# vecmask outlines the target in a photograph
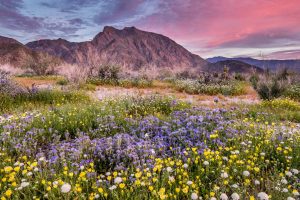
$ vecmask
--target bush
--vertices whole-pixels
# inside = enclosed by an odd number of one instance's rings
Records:
[[[28,59],[24,67],[26,69],[31,69],[35,74],[36,75],[40,76],[47,75],[51,75],[55,74],[57,69],[55,68],[59,65],[60,61],[58,59],[54,58],[48,54],[45,53],[45,54],[38,56],[37,57],[37,58],[32,59]]]
[[[57,81],[56,84],[63,86],[68,84],[70,82],[66,79],[61,79]]]
[[[288,85],[287,81],[281,80],[276,79],[278,78],[272,78],[267,80],[261,81],[259,81],[256,89],[260,97],[265,100],[270,100],[282,96],[286,90],[289,84]]]
[[[0,70],[0,94],[5,94],[12,95],[12,96],[16,95],[20,93],[25,93],[26,91],[26,90],[18,85],[12,81],[9,75],[9,73],[4,71]]]
[[[202,83],[196,80],[178,80],[174,82],[175,89],[181,92],[185,92],[191,94],[200,94],[215,95],[219,94],[228,95],[240,95],[245,93],[245,84],[246,83],[233,81],[227,84],[223,84],[211,83],[208,84]]]
[[[284,96],[295,100],[300,101],[300,85],[293,85],[289,87],[288,87],[284,94]]]
[[[98,78],[104,80],[109,80],[117,82],[119,78],[120,68],[118,66],[110,65],[104,65],[100,66],[100,67],[98,71]]]

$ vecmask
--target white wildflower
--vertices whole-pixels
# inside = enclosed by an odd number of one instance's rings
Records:
[[[287,200],[296,200],[296,199],[292,197],[288,197]]]
[[[120,184],[122,182],[122,178],[120,177],[116,177],[114,180],[115,185],[116,184]]]
[[[198,195],[196,193],[192,193],[191,195],[191,199],[193,200],[197,200],[198,199]]]
[[[288,191],[287,187],[286,189],[285,187],[282,191],[282,192],[287,193]]]
[[[220,200],[228,200],[228,196],[224,193],[223,192],[220,196]]]
[[[167,172],[172,172],[174,170],[170,167],[167,167]]]
[[[289,171],[287,171],[286,174],[286,176],[291,177],[293,174]]]
[[[293,172],[296,176],[299,172],[299,170],[295,169],[290,170],[292,171],[292,174]]]
[[[71,185],[68,183],[64,183],[61,187],[61,191],[62,193],[66,193],[70,192],[71,188]]]
[[[282,179],[281,182],[283,184],[287,184],[288,183],[286,179]]]
[[[268,200],[269,198],[269,196],[264,192],[259,192],[257,196],[260,200]]]
[[[113,186],[109,187],[109,190],[113,190],[117,188],[114,184]]]
[[[23,188],[29,186],[29,182],[22,182],[20,186]]]
[[[191,181],[187,181],[187,185],[192,185],[194,183]]]
[[[251,174],[250,173],[249,171],[243,171],[243,176],[247,177]]]
[[[233,193],[231,196],[232,199],[235,200],[239,200],[240,198],[240,197],[237,193]]]
[[[228,178],[228,174],[226,172],[222,172],[224,173],[221,173],[221,177],[224,178]]]

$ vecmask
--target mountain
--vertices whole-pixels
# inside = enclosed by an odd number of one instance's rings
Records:
[[[16,40],[15,40],[11,38],[0,36],[0,64],[9,64],[13,66],[24,67],[26,67],[26,62],[27,62],[31,61],[36,62],[49,55],[45,53],[34,51],[24,45]],[[55,60],[57,61],[58,59],[51,56],[50,55],[50,59],[54,61]]]
[[[220,60],[222,61],[217,61],[214,63],[210,64],[210,71],[219,71],[220,69],[224,69],[225,66],[229,68],[229,73],[249,73],[247,74],[254,72],[262,73],[263,71],[264,70],[256,66],[248,64],[247,63],[236,60]]]
[[[35,57],[36,56],[34,52],[33,51],[14,39],[0,36],[0,64],[5,64],[7,63],[15,66],[19,66],[22,65],[24,60]]]
[[[209,58],[206,60],[211,63],[214,63],[222,61],[234,60],[239,61],[252,65],[259,67],[262,69],[267,69],[267,68],[273,71],[275,71],[286,67],[287,68],[292,71],[299,72],[300,72],[300,60],[260,60],[247,57],[238,57],[234,58],[220,57],[221,56],[217,57]]]
[[[225,65],[229,67],[230,72],[250,73],[253,69],[260,70],[252,64],[248,64],[241,62],[230,61],[222,62],[210,63],[199,56],[191,53],[186,49],[169,38],[160,34],[153,33],[140,30],[134,27],[126,27],[120,30],[110,26],[105,26],[103,31],[97,34],[91,41],[79,42],[70,42],[63,39],[49,40],[49,39],[30,42],[25,45],[11,38],[0,37],[0,63],[9,63],[15,66],[24,66],[25,61],[29,59],[36,61],[38,67],[41,63],[50,62],[55,59],[65,63],[74,64],[87,67],[95,67],[108,64],[116,65],[123,67],[123,71],[128,72],[148,69],[153,70],[159,74],[161,69],[171,70],[173,72],[180,72],[186,70],[191,73],[208,72],[214,72],[212,71],[222,72]]]
[[[199,56],[191,53],[187,50],[169,38],[159,34],[143,31],[133,27],[126,27],[121,30],[109,26],[105,26],[103,31],[96,35],[93,40],[89,41],[76,43],[61,39],[55,40],[41,40],[28,43],[26,46],[32,50],[46,52],[51,55],[59,57],[67,62],[72,64],[85,65],[115,64],[136,70],[144,66],[175,69],[189,68],[195,68],[199,69],[204,68],[209,63]]]

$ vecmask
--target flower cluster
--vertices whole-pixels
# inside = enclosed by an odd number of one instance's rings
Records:
[[[152,102],[154,112],[148,109],[148,114],[136,114],[145,112],[141,102],[134,105],[116,106],[112,108],[107,104],[97,109],[87,109],[83,111],[76,108],[74,112],[60,112],[56,110],[46,113],[36,112],[32,113],[28,112],[19,117],[13,116],[5,116],[1,117],[0,152],[0,195],[2,199],[156,199],[225,199],[258,199],[262,200],[275,199],[298,199],[300,176],[299,168],[300,156],[300,130],[299,125],[291,123],[276,123],[262,122],[254,118],[238,119],[234,110],[199,108],[173,110],[169,111],[165,104]],[[172,106],[177,102],[172,102],[167,105]]]

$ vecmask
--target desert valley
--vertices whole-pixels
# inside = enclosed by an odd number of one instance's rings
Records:
[[[300,61],[297,48],[300,35],[297,17],[299,3],[295,1],[260,1],[260,7],[249,1],[188,1],[132,1],[124,2],[116,0],[111,2],[87,0],[55,1],[51,4],[44,1],[19,0],[0,2],[0,200],[19,199],[65,199],[119,199],[138,200],[142,199],[264,200],[300,200]],[[282,28],[291,30],[287,34]],[[232,12],[239,9],[245,12]],[[246,13],[247,8],[254,9]]]

